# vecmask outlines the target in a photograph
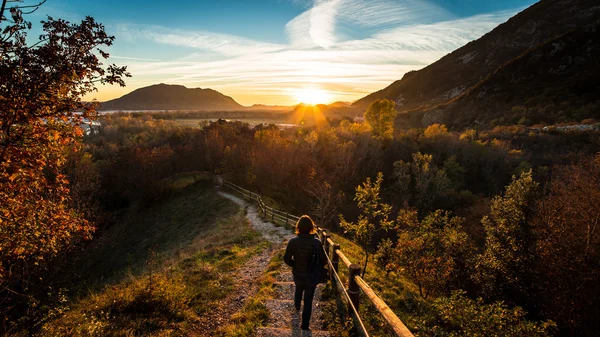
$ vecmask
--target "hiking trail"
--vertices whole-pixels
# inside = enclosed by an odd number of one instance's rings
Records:
[[[231,317],[232,314],[241,309],[246,300],[258,291],[257,280],[264,272],[274,251],[282,249],[289,240],[295,236],[291,231],[283,227],[279,227],[270,222],[262,220],[256,206],[232,194],[219,190],[219,195],[230,200],[246,209],[246,216],[253,228],[263,235],[265,239],[271,243],[271,247],[265,249],[260,253],[253,257],[237,272],[235,277],[239,281],[237,289],[232,294],[231,299],[227,298],[219,310],[224,314],[220,317]],[[318,286],[314,295],[312,315],[310,323],[311,331],[304,331],[300,329],[301,317],[301,311],[296,311],[293,304],[294,290],[291,268],[283,263],[276,281],[275,298],[267,300],[265,304],[269,312],[269,316],[267,320],[266,325],[257,329],[255,336],[260,337],[308,336],[321,337],[327,337],[332,336],[330,332],[320,330],[324,323],[322,316],[322,302],[321,297],[323,284]],[[226,322],[214,322],[219,325]]]

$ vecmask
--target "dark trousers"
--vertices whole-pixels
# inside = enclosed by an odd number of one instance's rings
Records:
[[[306,330],[309,326],[309,323],[312,312],[312,303],[314,295],[316,289],[316,285],[310,284],[303,278],[294,276],[295,290],[294,303],[295,307],[299,308],[304,294],[304,304],[302,314],[302,319],[301,328]]]

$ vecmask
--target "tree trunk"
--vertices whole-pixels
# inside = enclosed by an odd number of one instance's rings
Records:
[[[364,278],[364,276],[367,269],[367,265],[369,257],[369,252],[366,250],[365,249],[366,255],[364,266],[364,269],[363,267],[361,278],[365,279]]]

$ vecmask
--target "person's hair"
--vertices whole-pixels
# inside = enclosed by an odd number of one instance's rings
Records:
[[[299,219],[296,225],[295,233],[298,234],[315,234],[316,232],[316,227],[312,219],[307,215],[302,215]]]

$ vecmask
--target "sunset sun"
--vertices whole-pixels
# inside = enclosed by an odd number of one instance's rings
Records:
[[[330,95],[327,91],[319,89],[309,88],[301,89],[295,92],[295,97],[299,102],[312,105],[329,103],[330,99]]]

